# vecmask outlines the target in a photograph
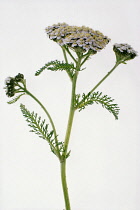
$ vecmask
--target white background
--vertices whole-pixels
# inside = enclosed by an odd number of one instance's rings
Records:
[[[70,99],[70,82],[65,72],[54,72],[45,71],[38,77],[34,76],[35,71],[51,60],[59,59],[63,60],[61,49],[57,44],[48,39],[45,33],[45,27],[60,22],[65,22],[71,25],[75,25],[80,26],[84,25],[100,31],[112,39],[104,50],[91,58],[85,66],[86,70],[81,72],[78,80],[77,93],[87,92],[112,68],[115,62],[115,56],[111,46],[115,43],[129,43],[136,51],[140,52],[140,4],[139,0],[120,0],[116,1],[108,0],[69,0],[0,0],[0,95],[1,100],[0,107],[1,130],[0,145],[0,210],[60,210],[64,209],[64,204],[61,186],[60,177],[59,163],[55,156],[51,153],[47,143],[34,134],[29,132],[29,128],[23,117],[19,108],[20,102],[26,105],[29,110],[38,112],[41,116],[45,117],[43,112],[34,101],[27,96],[22,97],[17,103],[10,105],[6,103],[8,100],[3,89],[4,85],[4,81],[7,76],[14,76],[19,72],[24,74],[27,81],[27,87],[33,93],[44,103],[51,114],[56,125],[60,139],[63,139],[65,133]],[[100,91],[114,98],[116,103],[118,103],[120,108],[119,120],[115,120],[113,115],[99,105],[94,105],[79,113],[76,113],[70,143],[71,155],[68,160],[67,167],[67,174],[72,210],[139,210],[140,206],[138,188],[139,190],[139,179],[138,170],[140,162],[138,152],[140,132],[140,113],[139,109],[140,95],[140,63],[139,56],[125,65],[120,65],[116,70],[98,89]]]

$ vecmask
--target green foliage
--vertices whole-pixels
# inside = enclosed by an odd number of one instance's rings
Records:
[[[33,132],[39,136],[39,137],[44,139],[47,140],[50,146],[51,150],[54,154],[57,154],[59,150],[59,153],[64,151],[63,142],[56,141],[56,138],[58,138],[54,136],[54,131],[48,131],[48,124],[45,123],[45,119],[43,120],[41,120],[41,118],[37,113],[33,112],[31,112],[25,108],[25,105],[21,104],[20,107],[21,110],[23,115],[26,119],[27,123],[28,121],[28,126],[32,127],[31,128],[30,132]]]
[[[41,68],[37,71],[36,70],[35,76],[38,76],[39,75],[46,69],[53,71],[59,71],[57,70],[62,71],[64,70],[67,71],[68,75],[69,74],[72,78],[74,73],[75,68],[73,63],[65,63],[62,61],[63,62],[56,60],[49,62],[46,64]]]
[[[80,94],[76,95],[75,101],[75,105],[76,109],[79,109],[79,111],[84,110],[86,106],[94,104],[94,103],[99,104],[100,104],[105,108],[111,113],[114,115],[115,119],[118,119],[119,110],[120,110],[118,106],[118,105],[113,103],[114,99],[113,99],[110,97],[106,95],[102,95],[102,92],[92,92],[94,93],[90,93],[86,95],[83,92],[82,96],[82,100],[80,102]]]
[[[13,99],[7,102],[8,104],[12,104],[16,102],[19,98],[25,94],[26,93],[23,93],[19,95]]]
[[[45,120],[41,120],[41,117],[38,117],[37,113],[32,112],[32,114],[29,110],[28,111],[22,103],[20,106],[21,112],[22,110],[23,116],[27,119],[25,120],[29,123],[27,124],[33,129],[29,131],[32,132],[33,132],[37,134],[41,138],[49,140],[48,139],[50,140],[53,134],[53,131],[49,132],[48,131],[48,124],[45,124]]]

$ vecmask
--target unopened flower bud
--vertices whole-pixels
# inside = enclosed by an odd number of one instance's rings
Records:
[[[20,82],[23,81],[24,77],[24,75],[20,73],[19,74],[15,76],[15,80],[16,82]]]
[[[6,91],[6,95],[9,97],[10,97],[14,96],[15,92],[14,89],[15,85],[14,82],[14,78],[10,77],[7,77],[5,81],[6,87],[5,86]]]
[[[5,81],[5,85],[7,85],[3,88],[6,89],[6,94],[8,97],[12,97],[22,89],[23,92],[23,90],[20,85],[22,84],[19,85],[18,82],[24,83],[24,75],[19,73],[19,74],[14,77],[7,77]]]

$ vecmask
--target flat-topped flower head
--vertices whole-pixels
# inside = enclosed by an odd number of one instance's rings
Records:
[[[9,97],[13,97],[15,94],[16,93],[20,90],[18,84],[18,82],[24,83],[24,75],[19,73],[19,74],[14,77],[7,77],[5,81],[5,85],[7,86],[3,87],[6,89],[6,95]]]
[[[75,52],[79,52],[79,51],[83,53],[88,52],[91,54],[94,54],[101,50],[109,43],[110,39],[106,36],[104,36],[101,32],[97,31],[94,30],[88,27],[82,26],[81,27],[75,26],[69,26],[68,24],[64,23],[59,23],[51,26],[48,26],[46,29],[47,34],[51,40],[55,41],[56,42],[61,46],[65,46],[70,48],[74,50]]]
[[[121,61],[125,63],[125,61],[127,61],[133,59],[137,56],[137,52],[129,45],[124,43],[125,44],[114,44],[113,49],[116,55],[116,60],[120,62],[121,62]]]

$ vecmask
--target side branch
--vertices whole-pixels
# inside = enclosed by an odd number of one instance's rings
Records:
[[[92,88],[90,92],[86,95],[85,95],[84,99],[81,100],[77,105],[78,107],[82,105],[81,104],[85,101],[84,100],[89,97],[89,95],[95,91],[98,87],[100,85],[101,85],[104,80],[108,77],[109,77],[109,76],[116,68],[120,63],[118,61],[111,70],[97,83],[94,87],[95,88]]]

